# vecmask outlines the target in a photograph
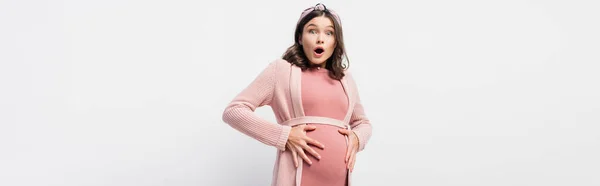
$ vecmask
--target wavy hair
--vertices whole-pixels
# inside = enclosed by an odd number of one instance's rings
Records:
[[[329,70],[329,77],[337,80],[341,80],[345,75],[344,70],[349,69],[349,61],[345,49],[343,37],[343,33],[341,23],[339,23],[327,9],[323,10],[315,10],[311,12],[301,20],[300,20],[296,26],[294,37],[294,44],[288,48],[282,56],[283,59],[299,67],[303,70],[305,70],[311,67],[310,63],[303,50],[303,47],[299,43],[300,37],[304,30],[304,25],[308,23],[312,19],[319,16],[325,16],[333,22],[334,26],[335,38],[336,46],[331,56],[327,59],[326,63],[325,68]],[[345,56],[347,64],[342,63]]]

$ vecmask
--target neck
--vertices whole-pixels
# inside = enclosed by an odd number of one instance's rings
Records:
[[[318,64],[312,64],[311,62],[310,67],[313,68],[325,68],[326,67],[326,63],[321,64],[317,65]]]

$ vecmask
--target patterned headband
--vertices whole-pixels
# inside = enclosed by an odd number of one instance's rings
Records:
[[[339,16],[333,10],[329,9],[327,9],[322,3],[318,3],[313,7],[311,7],[304,10],[301,15],[297,23],[297,24],[306,16],[313,11],[318,10],[328,12],[335,18],[337,22],[341,25],[341,22]]]

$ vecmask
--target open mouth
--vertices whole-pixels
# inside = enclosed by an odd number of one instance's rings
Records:
[[[318,47],[314,50],[316,54],[322,54],[324,51],[324,49],[320,47]]]

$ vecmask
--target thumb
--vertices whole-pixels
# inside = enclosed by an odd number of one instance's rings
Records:
[[[305,127],[304,125],[304,130],[315,130],[316,128],[316,126],[312,125],[306,125]]]
[[[350,134],[349,133],[349,131],[345,129],[339,129],[339,131],[338,129],[339,133],[346,135]]]

